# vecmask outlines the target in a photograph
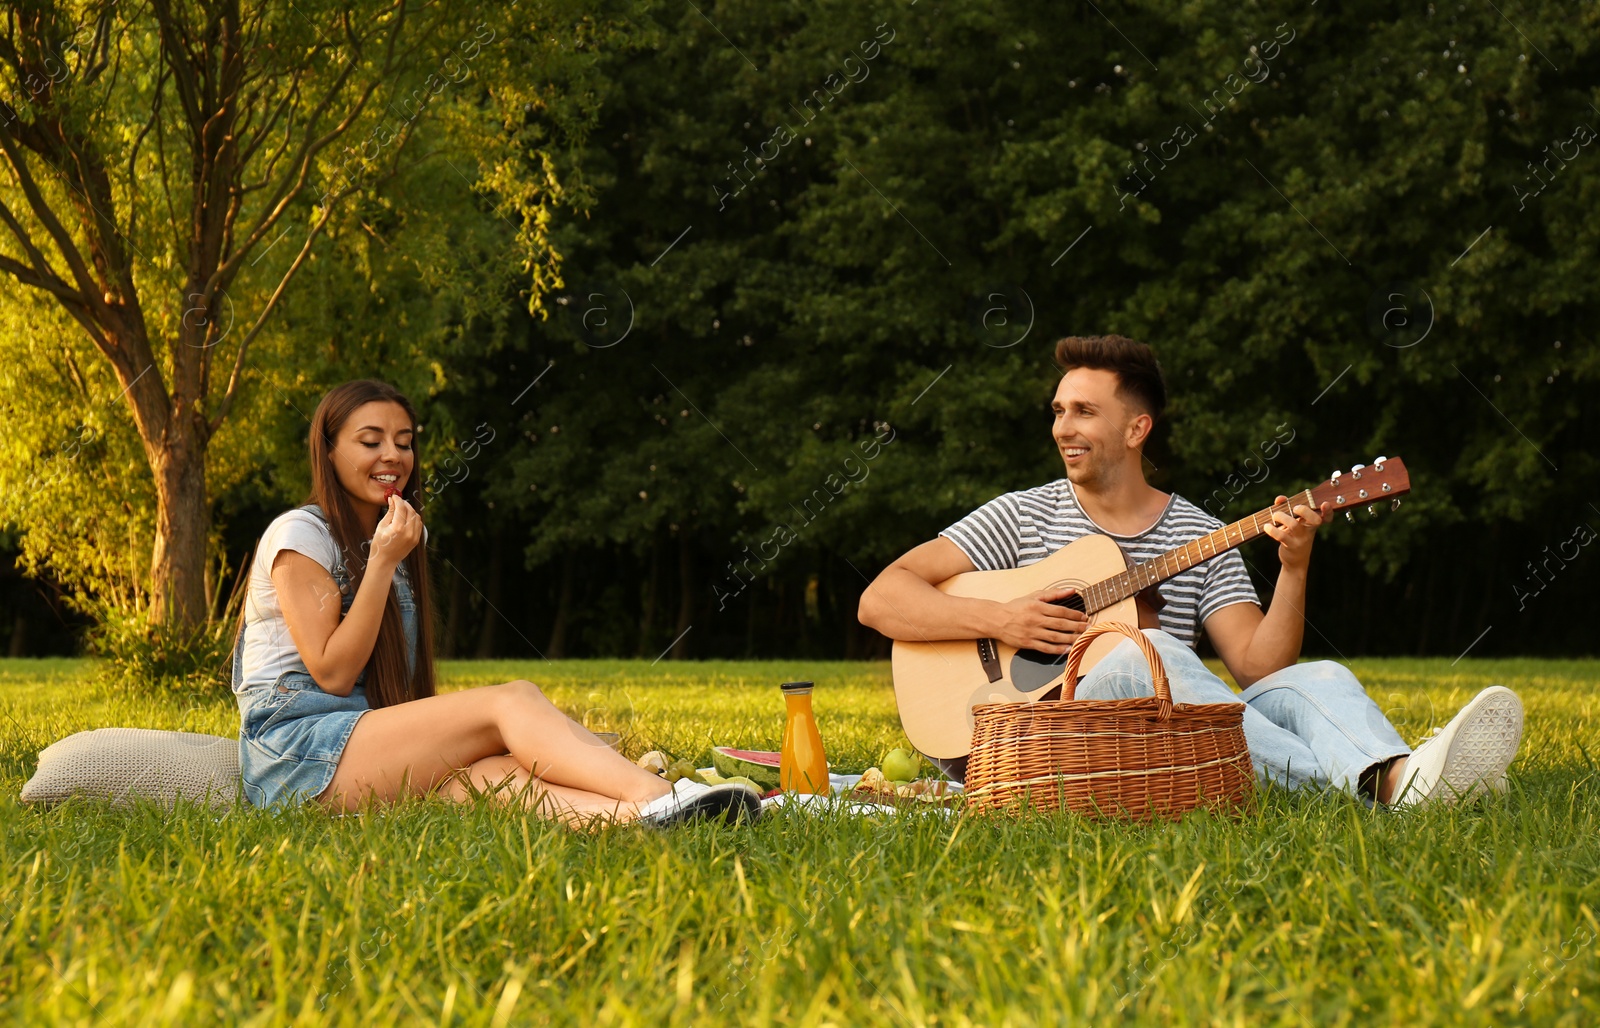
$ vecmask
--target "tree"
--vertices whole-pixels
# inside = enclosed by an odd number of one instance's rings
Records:
[[[423,157],[459,151],[415,155],[411,142],[435,110],[465,108],[456,119],[437,119],[436,141],[458,128],[508,202],[499,214],[514,231],[533,306],[556,275],[556,256],[545,243],[546,205],[564,201],[551,158],[528,144],[497,164],[493,138],[535,141],[542,115],[560,122],[564,112],[549,80],[515,84],[496,98],[472,64],[498,40],[498,54],[478,65],[531,76],[572,58],[581,13],[560,2],[480,13],[404,2],[153,0],[147,5],[25,1],[11,8],[0,34],[0,62],[11,80],[9,98],[0,99],[0,155],[10,179],[0,185],[0,267],[27,310],[42,296],[54,311],[33,322],[34,333],[68,318],[114,375],[152,485],[154,511],[149,534],[148,593],[153,621],[195,624],[209,612],[206,581],[211,512],[207,484],[207,451],[236,410],[275,313],[340,213],[361,200],[349,219],[355,231],[391,236],[406,205],[381,189]],[[47,363],[64,398],[85,399],[95,372],[78,366],[71,344]],[[448,239],[416,246],[436,258]],[[335,274],[361,277],[359,263]]]
[[[405,5],[307,5],[312,14],[329,16],[324,30],[293,10],[231,2],[188,4],[156,0],[145,10],[98,3],[75,13],[56,3],[26,3],[14,9],[0,43],[0,59],[27,96],[0,104],[0,148],[13,179],[0,208],[13,252],[0,257],[0,268],[22,284],[50,294],[88,336],[121,383],[155,484],[156,514],[150,573],[153,617],[192,624],[206,617],[204,578],[209,517],[205,476],[205,450],[235,403],[254,341],[353,182],[338,184],[318,199],[309,226],[290,243],[299,253],[246,318],[229,353],[218,349],[232,331],[236,305],[229,293],[273,234],[287,233],[314,181],[318,156],[355,126],[380,82],[394,69],[407,21]]]

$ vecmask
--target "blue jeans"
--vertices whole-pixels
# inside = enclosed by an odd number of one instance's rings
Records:
[[[1291,788],[1331,786],[1357,796],[1360,774],[1377,763],[1412,752],[1352,673],[1331,660],[1295,664],[1265,677],[1238,695],[1204,665],[1192,648],[1165,631],[1145,629],[1163,659],[1174,703],[1244,703],[1243,730],[1257,775]],[[1126,639],[1079,681],[1075,696],[1079,699],[1126,699],[1153,695],[1151,672],[1139,648]]]

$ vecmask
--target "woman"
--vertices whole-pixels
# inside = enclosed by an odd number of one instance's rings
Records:
[[[744,786],[707,786],[684,779],[673,785],[635,765],[558,710],[534,684],[523,680],[435,695],[425,533],[416,509],[416,416],[412,403],[387,383],[363,380],[336,386],[319,403],[310,429],[311,504],[279,516],[266,530],[256,551],[234,659],[233,686],[241,708],[240,757],[245,792],[252,805],[266,807],[313,798],[328,810],[355,811],[368,794],[384,800],[438,792],[462,802],[480,788],[512,784],[510,798],[538,815],[572,823],[602,820],[666,823],[704,815],[755,817],[760,809],[756,792]]]

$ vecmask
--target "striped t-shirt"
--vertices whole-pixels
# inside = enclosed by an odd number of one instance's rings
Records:
[[[940,533],[957,545],[979,570],[1009,569],[1032,564],[1082,537],[1094,533],[1110,536],[1135,563],[1152,559],[1221,527],[1222,523],[1174,493],[1159,519],[1148,529],[1136,535],[1121,535],[1104,530],[1089,518],[1079,504],[1069,479],[1063,478],[1044,485],[998,496]],[[1259,599],[1238,551],[1230,550],[1159,583],[1157,587],[1166,604],[1158,614],[1162,629],[1193,647],[1198,645],[1199,629],[1210,615],[1225,606],[1246,602],[1259,605]]]

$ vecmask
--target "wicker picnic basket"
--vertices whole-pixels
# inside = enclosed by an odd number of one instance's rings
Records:
[[[1083,631],[1068,655],[1061,701],[991,703],[974,706],[974,734],[965,777],[967,801],[980,810],[1025,807],[1049,810],[1067,809],[1086,816],[1147,821],[1156,816],[1174,819],[1198,807],[1224,809],[1244,807],[1254,794],[1254,775],[1242,727],[1243,704],[1173,704],[1164,665],[1154,645],[1139,629],[1117,622],[1100,622]],[[1088,643],[1107,631],[1124,633],[1139,646],[1152,670],[1154,697],[1118,700],[1074,700],[1077,671]]]

